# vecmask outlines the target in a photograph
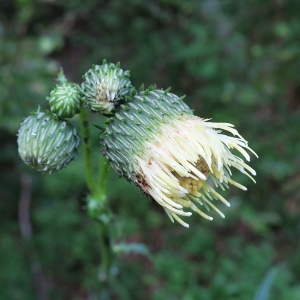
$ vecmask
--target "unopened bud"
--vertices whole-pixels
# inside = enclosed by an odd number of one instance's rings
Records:
[[[51,173],[60,170],[68,165],[77,155],[80,141],[75,127],[67,121],[59,119],[55,114],[48,112],[38,112],[31,115],[24,120],[21,125],[18,134],[18,148],[20,157],[26,165],[30,166],[38,171]]]

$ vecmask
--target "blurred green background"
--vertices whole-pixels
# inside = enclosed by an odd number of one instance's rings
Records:
[[[195,299],[257,299],[300,299],[300,101],[300,0],[246,1],[222,0],[153,0],[149,1],[133,0],[64,0],[20,0],[16,1],[0,0],[0,212],[0,299],[182,299],[186,300]],[[160,207],[141,195],[139,191],[124,180],[112,174],[110,182],[110,206],[115,216],[112,228],[114,244],[133,243],[144,244],[149,250],[149,254],[142,245],[133,252],[120,254],[114,266],[115,281],[108,292],[103,290],[99,276],[100,254],[98,225],[87,217],[85,198],[87,191],[84,180],[82,155],[66,169],[54,175],[41,175],[25,166],[18,158],[16,136],[21,120],[39,106],[48,108],[45,98],[55,84],[55,78],[61,65],[70,80],[81,83],[81,76],[94,64],[101,64],[103,58],[115,63],[120,61],[123,68],[130,70],[133,86],[156,84],[160,88],[172,87],[172,92],[180,95],[187,94],[186,100],[199,116],[218,122],[232,122],[258,154],[260,159],[253,158],[250,165],[258,172],[255,185],[246,177],[235,173],[235,179],[248,187],[247,192],[232,188],[223,194],[232,204],[230,209],[225,208],[220,201],[217,206],[227,215],[225,220],[216,217],[212,223],[195,214],[189,219],[190,229],[171,223]],[[92,127],[95,161],[100,153],[97,129]],[[91,115],[93,125],[99,122],[98,115]]]

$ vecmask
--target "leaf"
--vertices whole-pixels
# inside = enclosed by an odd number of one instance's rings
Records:
[[[92,125],[101,131],[99,132],[102,133],[105,131],[105,128],[99,125],[95,124]]]
[[[270,269],[269,270],[263,279],[256,293],[254,300],[266,300],[269,298],[272,287],[274,280],[275,276],[279,269],[279,266],[275,266]]]
[[[126,254],[135,253],[144,255],[150,258],[151,256],[151,254],[147,246],[141,243],[132,243],[128,244],[124,243],[120,243],[113,246],[113,251],[117,254]]]

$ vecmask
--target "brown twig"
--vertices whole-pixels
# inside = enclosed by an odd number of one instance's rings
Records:
[[[25,250],[27,254],[29,261],[33,283],[37,294],[37,299],[44,300],[48,300],[47,292],[48,288],[47,287],[46,281],[42,271],[41,265],[38,259],[38,256],[36,251],[30,240],[31,240],[33,232],[30,220],[30,206],[32,194],[32,182],[31,177],[27,174],[21,174],[21,190],[19,204],[18,213],[18,217],[21,234],[22,238],[23,238]]]

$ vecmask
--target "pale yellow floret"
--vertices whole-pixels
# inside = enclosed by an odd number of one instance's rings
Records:
[[[212,207],[222,218],[226,216],[210,201],[219,200],[229,207],[229,202],[221,196],[206,179],[211,178],[214,185],[223,189],[228,187],[228,183],[246,191],[244,186],[231,179],[231,166],[253,179],[249,173],[256,175],[255,171],[244,162],[242,158],[236,156],[229,151],[233,148],[241,153],[246,160],[250,160],[247,150],[256,154],[249,148],[247,143],[229,123],[214,123],[192,116],[183,116],[169,124],[163,124],[155,139],[146,142],[144,153],[137,156],[136,161],[135,171],[140,179],[138,183],[142,189],[157,201],[165,210],[173,223],[176,219],[182,226],[189,227],[179,216],[190,216],[192,212],[184,212],[183,208],[189,208],[209,220],[214,219],[199,209],[199,205],[207,208]],[[236,136],[234,137],[223,134],[222,130],[227,131]]]
[[[174,220],[175,219],[182,225],[187,228],[189,228],[189,224],[188,224],[178,217],[176,214],[172,213],[171,214],[173,218],[174,216]]]
[[[231,178],[227,178],[227,181],[233,185],[234,185],[239,188],[246,191],[248,189],[246,187],[240,184],[235,181],[230,179]]]

